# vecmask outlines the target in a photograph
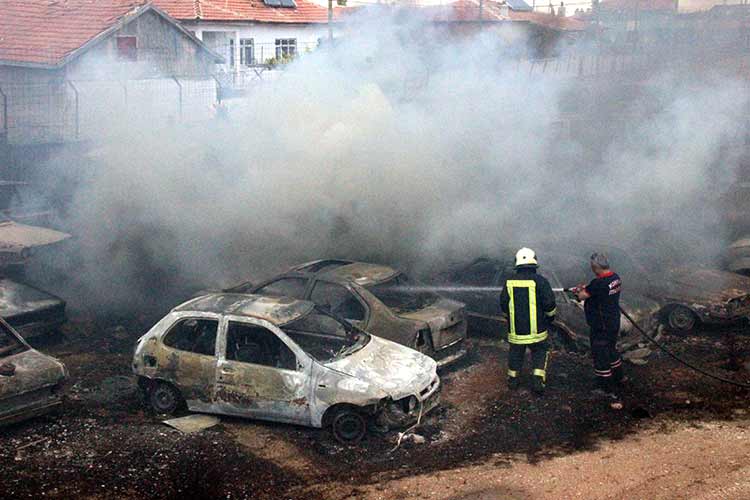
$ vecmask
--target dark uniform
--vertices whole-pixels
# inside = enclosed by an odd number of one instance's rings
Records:
[[[590,297],[585,300],[584,307],[587,322],[591,330],[590,341],[595,373],[601,387],[608,390],[612,388],[612,382],[619,382],[623,379],[622,361],[616,347],[620,326],[620,315],[619,302],[621,290],[621,278],[611,270],[600,274],[585,287]]]
[[[516,272],[505,281],[500,300],[502,311],[508,316],[508,339],[510,346],[508,362],[508,376],[512,386],[516,384],[524,363],[525,351],[528,346],[532,354],[534,385],[535,390],[543,390],[546,382],[546,370],[548,359],[548,330],[555,317],[556,311],[555,297],[549,282],[536,272],[536,265],[524,265],[516,268]]]

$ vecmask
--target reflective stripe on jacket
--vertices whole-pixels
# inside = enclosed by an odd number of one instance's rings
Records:
[[[501,307],[508,317],[508,342],[515,344],[531,344],[546,340],[548,335],[547,331],[550,321],[556,315],[556,304],[554,294],[548,281],[542,276],[537,274],[535,266],[522,266],[517,268],[515,273],[506,280],[501,295]]]

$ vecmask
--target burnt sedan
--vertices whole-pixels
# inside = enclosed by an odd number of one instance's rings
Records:
[[[64,365],[57,360],[41,353],[30,347],[17,332],[0,318],[0,424],[12,423],[46,413],[62,403],[62,390],[67,373]]]
[[[440,367],[452,363],[466,354],[464,343],[467,327],[464,304],[443,297],[417,286],[403,273],[388,266],[342,260],[319,260],[294,267],[290,271],[258,285],[246,283],[224,290],[233,293],[248,293],[279,297],[284,296],[311,301],[372,334],[415,349],[436,359]]]
[[[26,339],[36,336],[46,334],[54,331],[66,321],[66,304],[62,299],[40,289],[5,278],[0,277],[0,316],[19,332]]]
[[[514,269],[513,252],[509,250],[499,257],[493,258],[485,257],[479,258],[467,264],[457,264],[439,273],[429,281],[449,296],[466,304],[470,330],[478,334],[489,335],[504,335],[507,331],[507,317],[500,311],[499,295],[506,278]],[[577,339],[577,347],[586,348],[588,327],[585,322],[583,304],[562,290],[583,281],[590,273],[586,260],[578,257],[560,254],[548,254],[540,252],[540,273],[546,277],[555,291],[557,306],[557,315],[556,326],[568,334],[569,338]],[[657,302],[637,293],[629,293],[621,299],[623,306],[645,332],[655,327],[660,306]],[[628,334],[633,326],[624,317],[621,322],[622,334]]]
[[[157,413],[172,413],[184,404],[192,411],[247,417],[317,427],[330,427],[339,441],[356,441],[363,436],[370,422],[381,428],[406,424],[419,419],[438,404],[440,383],[434,360],[411,349],[371,335],[310,302],[283,297],[278,298],[240,294],[211,294],[196,298],[175,308],[138,341],[133,360],[133,369],[146,400]]]

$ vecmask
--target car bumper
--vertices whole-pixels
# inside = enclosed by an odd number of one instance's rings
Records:
[[[465,339],[460,339],[447,346],[446,346],[435,352],[434,358],[440,368],[447,366],[457,361],[466,355],[467,351],[465,345]]]

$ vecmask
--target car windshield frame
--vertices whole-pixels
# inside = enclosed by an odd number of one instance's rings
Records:
[[[396,311],[408,313],[421,310],[434,304],[440,300],[441,296],[438,294],[426,289],[422,284],[413,280],[403,272],[401,272],[383,281],[363,286],[366,290],[387,307]],[[404,288],[404,290],[396,290],[400,288]]]
[[[300,349],[317,362],[324,364],[331,363],[349,356],[359,351],[369,344],[372,336],[368,333],[345,319],[336,314],[331,312],[320,306],[315,305],[305,313],[279,327],[297,346]],[[298,341],[294,339],[286,329],[298,322],[308,318],[313,312],[330,318],[342,326],[347,335],[341,339],[352,343],[342,348],[332,356],[326,359],[322,359],[303,347]]]
[[[0,321],[0,337],[9,339],[8,345],[0,346],[0,360],[4,358],[12,356],[30,350],[30,348],[20,337],[16,335],[13,329],[8,324],[3,321]]]

